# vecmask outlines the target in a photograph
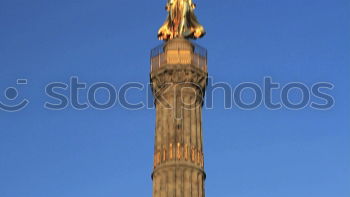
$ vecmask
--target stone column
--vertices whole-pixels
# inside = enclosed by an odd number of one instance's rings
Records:
[[[153,197],[204,197],[204,183],[205,177],[202,147],[202,117],[201,110],[203,102],[204,93],[207,81],[207,73],[206,56],[196,53],[196,46],[187,40],[183,39],[174,39],[167,42],[163,47],[163,52],[151,57],[152,69],[150,74],[153,92],[155,98],[156,112],[156,123],[154,155],[153,192]]]

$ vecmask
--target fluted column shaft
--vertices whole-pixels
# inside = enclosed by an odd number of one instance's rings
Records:
[[[156,108],[156,123],[154,155],[154,171],[152,175],[153,181],[153,197],[204,197],[205,192],[203,187],[205,178],[202,133],[202,107],[207,78],[206,65],[199,66],[193,64],[194,52],[194,47],[189,41],[182,39],[176,39],[168,42],[164,47],[165,54],[161,54],[165,60],[160,64],[158,69],[151,71],[151,79]]]

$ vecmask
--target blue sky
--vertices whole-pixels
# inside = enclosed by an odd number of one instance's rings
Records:
[[[53,101],[44,94],[46,84],[56,81],[68,83],[70,76],[78,76],[79,80],[89,85],[103,80],[119,87],[126,82],[135,81],[146,84],[149,80],[149,50],[160,44],[156,37],[157,30],[165,19],[165,1],[99,0],[64,0],[58,1],[36,0],[0,0],[0,101],[13,105],[25,98],[31,102],[24,110],[14,113],[0,111],[0,197],[88,197],[151,196],[152,190],[151,176],[153,155],[153,143],[155,112],[147,109],[130,111],[119,106],[103,111],[92,109],[78,111],[70,107],[60,111],[49,111],[42,106],[47,101]],[[296,111],[284,109],[271,111],[262,106],[254,110],[246,111],[236,108],[225,110],[222,103],[223,94],[219,91],[215,92],[214,109],[204,110],[203,117],[207,179],[206,184],[206,195],[226,197],[296,197],[348,197],[350,193],[350,103],[350,35],[350,2],[346,0],[242,0],[198,1],[196,13],[207,32],[207,36],[197,42],[209,50],[209,72],[215,82],[225,81],[233,86],[246,81],[262,84],[264,76],[271,76],[275,82],[283,84],[296,81],[310,85],[322,81],[331,82],[336,86],[330,93],[336,100],[335,107],[327,111],[319,111],[309,108]],[[7,101],[2,91],[12,86],[19,90],[19,97],[13,101]],[[127,95],[131,101],[145,100],[145,92],[133,90]],[[20,78],[28,78],[28,85],[17,86],[15,81]]]

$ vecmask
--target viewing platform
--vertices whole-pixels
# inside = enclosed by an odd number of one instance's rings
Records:
[[[190,65],[198,68],[203,71],[207,72],[207,49],[187,40],[181,39],[175,39],[168,42],[162,44],[151,50],[151,73],[160,69],[164,66],[171,65]]]

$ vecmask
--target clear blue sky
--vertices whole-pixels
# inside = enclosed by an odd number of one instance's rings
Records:
[[[165,0],[59,0],[0,0],[0,101],[6,102],[3,92],[9,86],[17,87],[20,93],[16,101],[27,97],[31,102],[28,107],[17,113],[0,112],[0,197],[92,197],[151,196],[152,191],[151,174],[152,169],[155,114],[154,110],[129,111],[119,106],[105,111],[91,109],[77,111],[69,107],[62,111],[50,111],[43,108],[43,102],[50,100],[44,93],[45,84],[54,81],[68,82],[69,78],[74,75],[90,85],[95,82],[106,81],[119,86],[129,81],[138,81],[146,84],[149,80],[149,50],[160,43],[156,38],[156,32],[165,19]],[[215,109],[203,111],[207,179],[206,186],[207,197],[350,197],[350,191],[350,25],[350,0],[232,0],[210,1],[198,0],[197,14],[201,23],[206,27],[208,35],[198,42],[209,50],[209,71],[216,81],[225,81],[234,86],[240,82],[251,81],[260,84],[266,75],[283,84],[293,81],[299,81],[309,85],[321,81],[331,82],[337,87],[330,92],[336,100],[336,106],[330,111],[318,111],[307,108],[297,111],[285,110],[269,111],[263,107],[250,111],[245,111],[235,108],[226,111],[222,105],[222,93],[216,92]],[[128,96],[133,102],[145,99],[145,93],[134,90]],[[18,78],[28,78],[28,86],[15,86]]]

